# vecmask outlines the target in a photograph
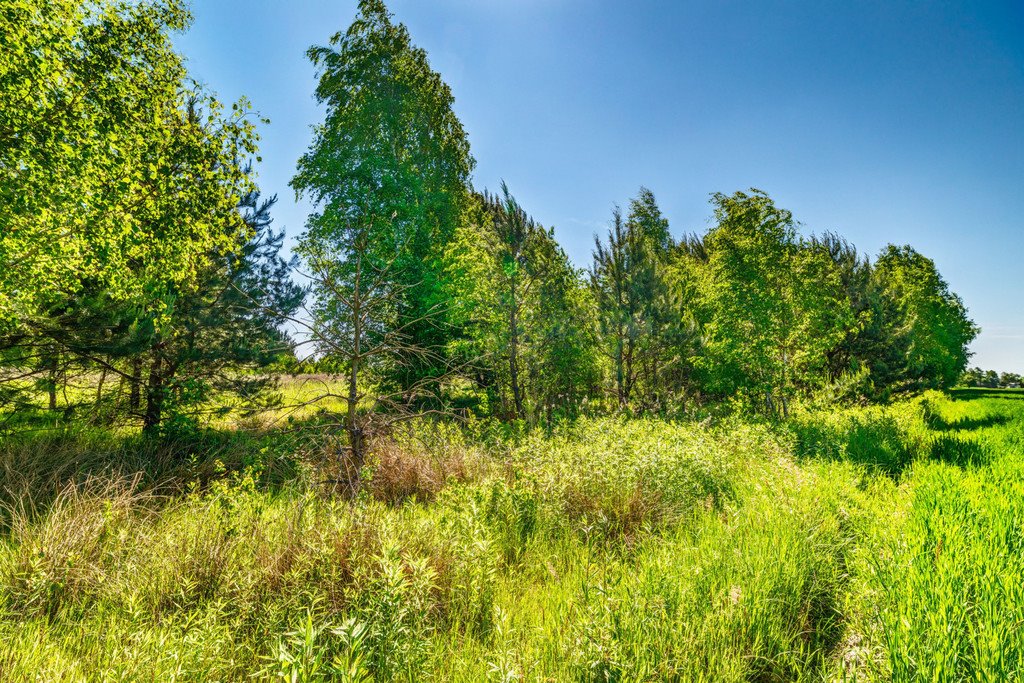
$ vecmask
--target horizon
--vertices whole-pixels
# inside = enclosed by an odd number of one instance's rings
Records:
[[[429,4],[393,0],[387,5],[451,88],[476,161],[473,186],[495,190],[503,179],[526,210],[554,233],[576,266],[588,265],[594,234],[604,234],[614,204],[625,206],[642,185],[652,189],[676,237],[710,227],[710,194],[759,187],[795,216],[805,233],[837,232],[873,259],[886,243],[909,244],[934,261],[981,329],[969,367],[1024,373],[1024,311],[1004,286],[1024,257],[1020,234],[1024,175],[1024,8],[1006,2],[911,9],[880,4],[853,8],[826,2],[808,9],[699,3],[659,10],[656,1],[626,8],[600,2],[599,10],[581,15],[582,1],[496,3],[444,0]],[[302,231],[310,204],[296,201],[288,183],[322,113],[313,99],[315,72],[303,53],[349,25],[357,3],[306,2],[299,9],[274,2],[193,2],[194,25],[175,40],[193,76],[228,102],[245,95],[272,124],[260,127],[262,163],[256,164],[263,192],[280,197],[272,215],[291,243]],[[261,17],[244,32],[237,30],[242,8]]]

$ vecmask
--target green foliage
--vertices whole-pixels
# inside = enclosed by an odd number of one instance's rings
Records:
[[[397,328],[425,352],[407,355],[402,363],[381,362],[379,372],[396,380],[407,390],[425,375],[440,373],[438,356],[444,341],[438,330],[442,255],[460,220],[467,201],[469,174],[473,166],[466,135],[452,108],[454,99],[448,86],[429,65],[425,51],[414,46],[404,25],[394,23],[381,0],[361,0],[358,15],[346,32],[334,34],[328,46],[311,47],[307,54],[321,73],[315,97],[326,107],[326,120],[315,128],[314,141],[299,161],[292,187],[312,200],[318,211],[310,215],[298,249],[318,287],[315,292],[318,336],[346,346],[356,316],[367,315],[365,330],[372,335]],[[362,292],[380,290],[380,303],[361,314],[352,314],[354,291],[359,291],[355,271],[365,273]]]
[[[876,275],[882,283],[883,295],[889,303],[901,313],[902,327],[897,336],[905,338],[905,356],[902,371],[894,380],[906,383],[916,388],[947,388],[955,384],[966,367],[969,356],[967,347],[980,331],[967,316],[966,309],[959,297],[951,292],[932,261],[907,246],[899,247],[889,245],[877,262],[875,268]]]
[[[255,153],[255,132],[244,101],[225,116],[216,100],[187,85],[180,57],[173,52],[168,33],[186,27],[190,17],[178,2],[136,3],[17,0],[6,4],[0,18],[4,46],[0,53],[0,226],[0,321],[6,330],[17,330],[33,319],[71,314],[83,298],[136,308],[159,320],[175,297],[193,292],[207,254],[237,250],[237,237],[248,229],[235,209],[240,198],[252,188],[250,176],[238,159]]]
[[[546,436],[537,432],[490,440],[492,446],[467,479],[450,480],[430,503],[375,500],[372,493],[348,503],[317,493],[312,479],[268,477],[281,468],[269,457],[246,463],[242,455],[266,449],[287,455],[285,443],[254,443],[239,433],[204,451],[192,443],[195,461],[141,454],[128,470],[155,462],[179,463],[133,483],[104,472],[100,463],[126,462],[137,443],[70,435],[64,443],[35,441],[0,451],[0,490],[26,493],[8,502],[0,556],[0,664],[5,680],[122,678],[247,680],[254,675],[285,680],[750,680],[1012,680],[1023,672],[1024,648],[1017,625],[1024,616],[1019,518],[1024,510],[1020,449],[1024,415],[1018,393],[929,395],[882,407],[797,413],[786,425],[752,424],[736,419],[714,426],[653,420],[582,420]],[[449,429],[437,433],[456,448],[473,447]],[[18,479],[32,469],[37,483],[19,487]],[[414,437],[430,439],[426,423]]]
[[[561,415],[573,415],[597,379],[598,368],[593,349],[593,304],[581,282],[580,275],[554,240],[553,231],[536,224],[518,204],[503,183],[501,197],[480,195],[465,225],[460,228],[446,255],[446,290],[453,300],[448,313],[453,326],[464,333],[450,344],[456,355],[467,359],[466,374],[475,375],[479,386],[496,394],[504,415],[515,419],[536,418],[546,412],[549,419],[556,408]]]
[[[624,222],[620,210],[616,207],[606,243],[595,238],[594,262],[591,273],[591,286],[596,302],[604,351],[612,365],[614,391],[619,408],[624,408],[638,398],[640,405],[649,409],[663,409],[670,395],[682,388],[666,383],[667,376],[684,365],[677,332],[685,327],[685,317],[673,306],[666,280],[666,267],[673,244],[668,231],[668,221],[663,217],[651,191],[642,187],[640,193],[631,203],[628,217]]]
[[[277,198],[262,201],[256,191],[243,198],[239,207],[249,231],[236,252],[221,258],[212,253],[200,276],[200,286],[194,294],[175,303],[144,354],[135,354],[135,360],[144,360],[149,370],[144,428],[174,430],[211,406],[216,398],[220,403],[215,413],[226,414],[233,408],[246,412],[262,409],[273,403],[274,396],[267,390],[277,386],[273,377],[258,373],[292,345],[279,326],[293,314],[304,298],[305,291],[290,280],[291,264],[278,257],[285,234],[272,232],[269,212]]]
[[[291,683],[311,683],[317,681],[336,681],[340,683],[368,683],[373,680],[364,662],[364,642],[366,638],[366,627],[352,618],[335,627],[327,624],[315,625],[312,611],[308,611],[302,624],[295,630],[289,631],[279,640],[275,660],[261,673]],[[331,650],[340,650],[329,659]]]
[[[703,333],[703,354],[697,361],[709,391],[721,395],[739,394],[772,414],[784,414],[798,390],[823,384],[828,351],[841,341],[852,322],[837,276],[826,256],[798,236],[791,212],[777,208],[767,195],[756,190],[752,194],[714,195],[718,223],[703,240],[707,255],[706,262],[695,261],[690,272],[694,280],[695,302]]]
[[[449,89],[380,0],[362,0],[352,26],[307,53],[320,72],[316,96],[327,112],[291,184],[316,205],[297,249],[313,279],[309,334],[317,357],[299,363],[278,325],[296,310],[305,293],[293,284],[248,165],[258,139],[245,101],[226,109],[188,79],[168,36],[191,20],[178,0],[143,2],[9,0],[0,11],[0,561],[0,679],[37,680],[519,681],[1015,680],[1024,676],[1023,394],[972,389],[855,408],[835,404],[951,385],[962,377],[977,329],[932,262],[909,247],[888,247],[873,265],[838,236],[802,237],[793,216],[760,191],[713,195],[716,224],[707,234],[675,241],[651,191],[642,189],[596,247],[588,284],[547,229],[534,222],[503,185],[501,197],[473,194],[468,181],[474,162]],[[273,384],[269,363],[345,374],[341,396],[334,376],[287,387],[297,402],[319,403],[317,414],[289,415],[288,429],[209,429],[199,413],[248,417],[232,400]],[[444,412],[444,399],[479,400],[465,423],[426,419],[395,426],[424,408]],[[1015,384],[1021,378],[974,372],[963,378],[974,385]],[[587,404],[618,409],[619,417],[581,417]],[[141,418],[148,435],[114,426],[125,415]],[[341,408],[346,439],[311,428],[336,429]],[[350,483],[347,500],[331,494]]]
[[[0,205],[0,354],[19,374],[43,378],[51,412],[56,412],[58,390],[66,395],[69,377],[94,372],[101,375],[94,396],[79,406],[65,400],[64,420],[83,407],[94,421],[141,417],[147,431],[158,431],[169,418],[180,421],[208,397],[209,386],[255,397],[258,382],[246,382],[239,371],[270,362],[268,346],[285,346],[276,323],[294,309],[299,296],[276,255],[282,237],[268,232],[267,202],[260,206],[248,160],[256,154],[257,137],[252,112],[244,99],[226,111],[216,98],[188,80],[181,57],[172,50],[170,33],[186,28],[191,18],[180,2],[62,2],[8,2],[0,16],[0,30],[5,40],[0,61]],[[130,398],[122,402],[103,392],[109,378],[130,386]],[[0,395],[27,407],[21,385],[6,383]]]

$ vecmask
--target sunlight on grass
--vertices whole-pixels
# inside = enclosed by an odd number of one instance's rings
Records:
[[[584,419],[553,434],[489,440],[487,451],[452,431],[430,446],[426,424],[415,438],[394,442],[389,461],[354,504],[323,494],[302,470],[268,479],[270,463],[242,455],[267,446],[253,440],[211,449],[222,468],[204,465],[202,454],[139,479],[124,476],[161,458],[132,456],[112,438],[4,447],[5,531],[0,552],[0,668],[6,680],[246,680],[253,676],[291,680],[609,681],[890,680],[1011,680],[1022,673],[1024,601],[1022,548],[1024,403],[998,396],[955,400],[933,393],[888,407],[802,415],[789,426],[767,427],[735,421],[711,427],[646,420]],[[167,497],[151,486],[176,477],[184,483]],[[31,503],[27,491],[52,491]],[[97,465],[121,461],[117,471]]]

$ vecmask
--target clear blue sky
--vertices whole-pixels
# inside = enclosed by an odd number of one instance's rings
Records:
[[[558,238],[577,265],[589,262],[593,233],[605,230],[613,203],[626,204],[642,184],[652,188],[676,235],[706,229],[710,220],[709,193],[758,187],[794,213],[808,232],[837,231],[873,256],[888,242],[908,243],[933,259],[983,329],[971,364],[1024,373],[1024,292],[1019,284],[1024,255],[1024,2],[767,1],[393,0],[388,5],[452,88],[477,161],[474,185],[494,189],[502,178],[536,220],[555,227]],[[355,0],[193,0],[194,27],[176,40],[194,75],[229,101],[245,94],[272,123],[263,128],[261,186],[280,197],[275,220],[293,238],[301,232],[309,206],[297,203],[287,184],[310,139],[309,126],[322,118],[312,97],[316,77],[303,52],[351,23]]]

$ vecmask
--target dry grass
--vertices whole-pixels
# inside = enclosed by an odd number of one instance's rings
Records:
[[[480,456],[458,448],[450,448],[435,452],[417,445],[403,444],[391,439],[382,439],[375,443],[372,452],[372,476],[368,484],[368,490],[374,498],[394,505],[411,499],[426,502],[433,501],[441,490],[450,483],[464,483],[469,479],[473,464],[469,462]]]

